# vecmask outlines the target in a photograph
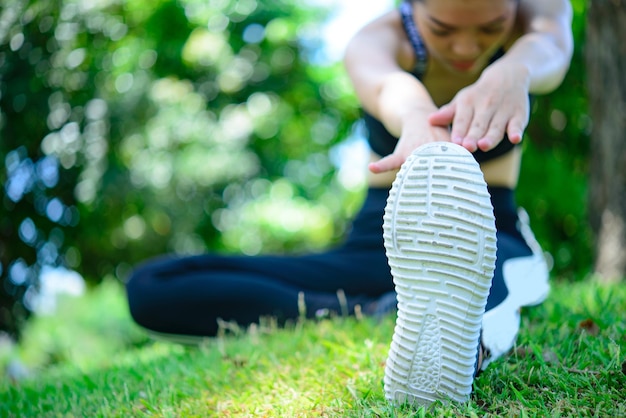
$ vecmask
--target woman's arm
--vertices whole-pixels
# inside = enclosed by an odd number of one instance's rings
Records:
[[[560,85],[569,67],[573,51],[573,36],[571,28],[572,20],[572,8],[570,2],[566,0],[522,0],[520,4],[520,15],[524,28],[524,33],[509,49],[503,58],[511,65],[521,65],[527,68],[529,76],[529,92],[533,94],[549,93]]]
[[[400,15],[396,9],[362,28],[349,43],[346,50],[344,62],[358,97],[364,109],[382,122],[389,132],[400,139],[394,154],[370,164],[370,171],[378,173],[399,167],[413,150],[422,143],[434,141],[450,141],[448,129],[430,124],[427,117],[438,109],[423,84],[404,68],[412,68],[414,58],[402,27]],[[403,140],[412,137],[411,141]]]

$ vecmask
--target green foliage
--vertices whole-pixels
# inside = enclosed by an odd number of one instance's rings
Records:
[[[3,0],[0,9],[0,157],[7,165],[0,178],[7,191],[0,206],[0,273],[6,290],[0,310],[0,328],[15,332],[16,319],[24,316],[23,296],[37,291],[39,269],[44,265],[68,265],[95,282],[111,272],[123,279],[130,266],[146,258],[167,252],[192,253],[207,251],[280,252],[321,248],[341,235],[346,217],[343,201],[353,198],[335,178],[336,168],[329,159],[328,149],[346,136],[358,112],[339,67],[315,68],[306,59],[316,46],[313,34],[324,14],[318,9],[285,1],[249,0],[242,1],[166,0],[159,1]],[[279,201],[258,199],[268,193],[281,195]]]

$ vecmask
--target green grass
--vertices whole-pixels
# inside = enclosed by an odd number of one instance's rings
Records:
[[[0,365],[18,357],[32,368],[29,378],[14,383],[5,377],[0,383],[0,417],[203,417],[208,416],[231,417],[264,416],[275,417],[327,416],[331,417],[494,416],[626,416],[626,376],[623,369],[626,358],[626,288],[623,284],[603,287],[592,283],[556,283],[548,302],[524,312],[523,327],[517,346],[510,355],[494,363],[475,381],[474,394],[468,404],[436,405],[430,410],[391,407],[384,399],[382,387],[383,367],[393,327],[393,317],[379,322],[369,319],[342,318],[294,324],[286,329],[277,329],[270,321],[255,329],[207,341],[196,348],[150,340],[129,319],[122,290],[116,283],[107,282],[82,298],[65,300],[56,316],[35,318],[26,329],[23,345],[0,353]]]

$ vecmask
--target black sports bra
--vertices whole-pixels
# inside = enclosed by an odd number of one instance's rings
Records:
[[[416,63],[415,67],[411,73],[419,79],[423,76],[427,63],[427,51],[413,19],[413,14],[412,3],[406,0],[401,3],[399,9],[402,19],[403,27],[416,55]],[[367,131],[367,138],[371,149],[377,154],[381,156],[385,156],[394,152],[398,139],[388,132],[382,123],[367,112],[363,112],[363,118]],[[505,134],[505,138],[492,150],[486,152],[478,150],[472,154],[479,163],[496,158],[506,153],[515,147],[508,139]],[[492,58],[490,62],[494,61],[503,56],[504,52],[501,48]]]

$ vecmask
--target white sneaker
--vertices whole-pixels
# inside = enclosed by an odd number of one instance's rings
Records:
[[[386,398],[395,404],[410,403],[416,405],[427,405],[437,400],[465,402],[469,398],[476,369],[477,355],[484,311],[495,267],[496,251],[496,233],[494,216],[489,194],[479,165],[467,150],[455,144],[438,142],[420,146],[404,163],[391,189],[384,215],[384,242],[398,298],[398,315],[385,369],[384,386]]]
[[[514,346],[520,327],[520,312],[522,307],[533,306],[542,302],[547,298],[550,289],[549,280],[549,268],[544,255],[529,226],[528,214],[520,208],[518,212],[518,229],[532,252],[529,256],[511,258],[503,261],[501,278],[504,282],[504,286],[499,286],[500,289],[506,289],[507,294],[500,303],[488,310],[483,316],[482,343],[485,350],[485,355],[481,365],[482,371],[493,361],[508,352]]]

